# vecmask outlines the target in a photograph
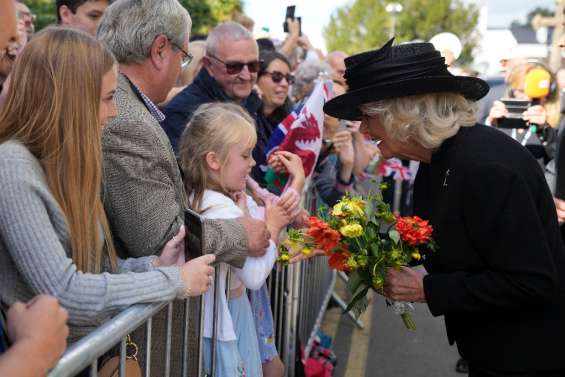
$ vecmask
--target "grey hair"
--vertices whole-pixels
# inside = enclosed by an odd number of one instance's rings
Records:
[[[163,34],[176,46],[183,46],[189,35],[192,23],[189,13],[177,0],[118,0],[107,8],[97,31],[97,38],[109,48],[120,64],[127,64],[142,63],[149,57],[152,45],[156,37]]]
[[[309,93],[305,93],[310,86],[317,80],[320,78],[329,77],[332,70],[328,63],[320,60],[308,60],[301,63],[297,68],[295,72],[295,81],[292,87],[292,95],[301,98],[310,94]]]
[[[212,30],[209,34],[206,41],[206,54],[209,55],[216,56],[220,48],[220,44],[227,41],[234,42],[245,40],[251,40],[257,45],[253,35],[247,29],[237,22],[229,21],[219,25]]]
[[[432,94],[416,95],[378,101],[361,105],[360,108],[364,115],[371,117],[375,117],[384,128],[385,132],[392,138],[402,142],[410,140],[416,141],[424,147],[430,149],[436,149],[447,139],[455,135],[461,127],[470,127],[476,125],[477,104],[456,93],[430,93]]]

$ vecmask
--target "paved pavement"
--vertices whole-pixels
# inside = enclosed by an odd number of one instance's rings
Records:
[[[456,347],[448,344],[442,316],[434,319],[425,305],[416,305],[416,312],[413,316],[417,325],[417,330],[413,332],[406,329],[401,319],[395,315],[391,309],[386,306],[381,296],[373,295],[373,303],[362,317],[366,327],[360,331],[347,316],[341,315],[341,309],[336,307],[329,310],[325,317],[322,330],[333,337],[333,348],[338,358],[338,365],[334,376],[339,377],[467,377],[463,374],[456,373],[454,368],[458,358]],[[343,297],[343,282],[336,287]]]

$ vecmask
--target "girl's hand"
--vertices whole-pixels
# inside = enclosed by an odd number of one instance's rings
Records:
[[[179,232],[169,241],[165,245],[161,251],[159,257],[153,260],[154,267],[169,266],[173,265],[182,266],[185,261],[184,248],[185,242],[186,230],[184,224],[179,228]]]
[[[239,208],[243,211],[245,215],[248,215],[249,213],[247,205],[247,197],[245,193],[246,192],[240,191],[238,192],[232,192],[231,195],[232,200],[234,201]]]
[[[271,200],[267,200],[265,204],[265,222],[269,231],[271,235],[271,238],[276,244],[278,241],[281,230],[288,225],[291,219],[290,212],[282,206],[280,201],[275,205],[272,204]]]
[[[318,256],[322,256],[326,254],[325,253],[324,251],[320,249],[314,249],[309,255],[305,255],[299,250],[295,252],[290,255],[289,263],[292,264],[299,262],[303,260]]]
[[[297,216],[296,215],[293,219],[292,227],[299,229],[301,228],[305,228],[309,226],[309,221],[310,213],[305,209],[300,209],[300,211]]]
[[[275,173],[279,174],[283,174],[286,173],[286,169],[284,165],[280,160],[280,156],[275,153],[269,157],[268,162],[269,166],[271,166]]]
[[[547,115],[546,111],[544,107],[540,105],[537,105],[530,107],[522,114],[522,118],[529,124],[534,124],[541,128],[543,128],[546,123],[547,119]]]
[[[292,186],[299,194],[303,191],[305,180],[305,176],[302,159],[297,155],[293,153],[286,151],[279,151],[275,153],[278,157],[278,159],[292,178]]]

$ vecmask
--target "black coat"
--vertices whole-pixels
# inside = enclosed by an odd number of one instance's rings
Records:
[[[424,289],[427,302],[433,315],[444,315],[450,343],[456,342],[461,355],[475,366],[494,371],[521,372],[564,369],[563,344],[565,337],[565,249],[561,240],[552,198],[539,165],[522,146],[504,134],[488,127],[478,125],[470,128],[462,128],[457,135],[445,141],[438,151],[434,153],[430,164],[421,163],[415,183],[414,194],[415,214],[430,220],[439,249],[426,260],[425,265],[429,273],[424,279]]]

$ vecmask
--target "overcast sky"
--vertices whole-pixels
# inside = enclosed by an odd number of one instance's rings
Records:
[[[335,9],[354,0],[244,0],[245,13],[254,19],[256,31],[263,27],[269,27],[272,37],[283,38],[282,26],[286,5],[296,5],[296,16],[302,16],[303,24],[303,30],[315,46],[324,46],[322,31],[323,27],[329,22],[330,16]],[[498,27],[507,26],[514,20],[524,21],[527,13],[538,5],[554,9],[555,0],[465,0],[477,4],[487,3],[489,18],[488,25]]]

